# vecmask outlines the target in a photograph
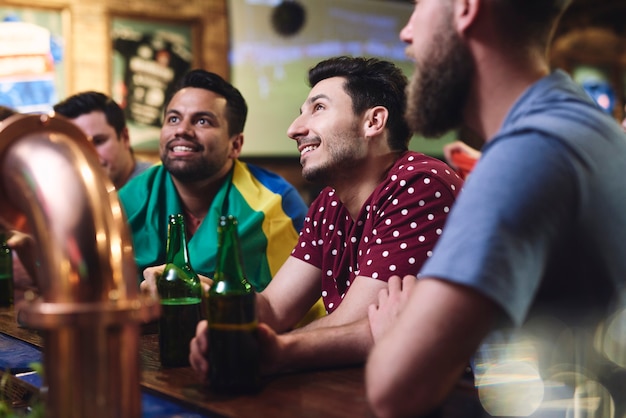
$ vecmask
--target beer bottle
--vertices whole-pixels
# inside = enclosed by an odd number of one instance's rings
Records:
[[[14,293],[13,273],[12,252],[10,248],[7,244],[7,237],[5,233],[0,233],[0,307],[10,307],[13,305]]]
[[[237,229],[237,219],[232,216],[222,216],[219,221],[218,230],[218,251],[214,281],[209,291],[208,301],[209,375],[210,385],[214,391],[225,393],[238,393],[253,392],[260,387],[259,354],[259,346],[257,338],[256,297],[253,288],[244,275]]]
[[[191,266],[188,254],[185,230],[184,219],[181,214],[169,215],[168,236],[166,250],[166,265],[162,274],[157,280],[157,285],[162,311],[159,321],[159,339],[160,359],[162,367],[180,367],[189,365],[189,343],[194,336],[197,323],[201,320],[201,287],[199,278]]]

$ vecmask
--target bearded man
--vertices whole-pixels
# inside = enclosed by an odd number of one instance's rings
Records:
[[[622,178],[626,167],[626,138],[615,120],[598,108],[591,98],[563,71],[550,69],[546,52],[559,19],[569,0],[419,0],[400,35],[416,65],[409,93],[407,119],[414,132],[432,136],[461,126],[486,139],[481,156],[451,212],[440,240],[417,276],[393,277],[369,310],[370,327],[375,343],[366,366],[366,392],[374,413],[381,417],[421,416],[442,405],[471,361],[483,409],[492,416],[609,416],[623,416],[626,411],[623,364],[623,337],[608,333],[613,313],[622,313],[626,268],[623,241],[626,234],[626,190]]]
[[[262,168],[238,160],[244,141],[243,131],[247,115],[247,105],[240,92],[217,74],[198,69],[190,72],[183,77],[166,105],[160,139],[160,156],[162,164],[151,168],[125,185],[119,195],[127,215],[133,238],[135,256],[140,274],[139,281],[143,281],[142,273],[146,267],[161,266],[165,263],[168,218],[170,214],[183,213],[185,220],[189,253],[193,268],[202,276],[213,277],[217,252],[217,225],[220,216],[230,214],[238,217],[244,267],[249,279],[257,290],[263,290],[288,256],[298,239],[307,207],[297,190],[283,178]]]

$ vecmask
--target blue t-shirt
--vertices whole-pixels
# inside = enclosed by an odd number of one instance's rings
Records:
[[[609,302],[626,280],[626,253],[624,243],[626,236],[626,137],[616,122],[600,111],[584,92],[563,72],[557,71],[533,84],[518,100],[507,116],[500,131],[483,149],[483,154],[454,206],[434,253],[421,270],[420,276],[438,278],[474,288],[497,303],[513,325],[521,325],[532,312],[542,313],[546,311],[564,321],[575,321],[595,308],[606,309]]]

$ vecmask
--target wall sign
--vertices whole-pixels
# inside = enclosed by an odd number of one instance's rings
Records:
[[[132,144],[135,149],[149,151],[158,149],[159,134],[164,104],[178,79],[190,69],[194,63],[199,61],[194,49],[194,22],[175,22],[159,20],[153,20],[116,16],[111,19],[112,65],[112,96],[125,111]]]
[[[22,7],[10,7],[0,6],[0,105],[6,106],[23,113],[49,112],[57,101],[66,94],[66,77],[65,64],[67,60],[64,39],[64,14],[63,10]]]

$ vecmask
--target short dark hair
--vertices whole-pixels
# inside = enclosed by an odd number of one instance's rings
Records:
[[[371,58],[340,56],[322,61],[309,70],[308,78],[311,88],[324,79],[336,77],[342,77],[346,79],[344,89],[352,100],[352,107],[354,114],[360,115],[368,109],[377,106],[384,106],[388,111],[389,115],[387,126],[390,134],[388,139],[389,145],[393,150],[407,150],[411,136],[411,132],[405,119],[407,78],[396,65],[388,61]]]
[[[0,105],[0,121],[2,121],[13,115],[17,113],[18,112],[9,107]]]
[[[226,99],[226,119],[228,123],[228,135],[232,136],[243,132],[247,116],[248,108],[245,100],[238,89],[226,81],[220,76],[214,73],[201,69],[194,69],[189,72],[178,81],[173,91],[167,101],[164,108],[166,110],[173,96],[179,91],[184,88],[199,88],[211,91],[222,96]]]
[[[524,49],[528,46],[538,46],[545,51],[549,46],[557,24],[560,18],[573,0],[492,0],[495,7],[499,32],[507,35],[506,39],[510,40],[512,47]]]
[[[102,111],[105,115],[107,123],[114,128],[118,137],[126,126],[126,121],[124,112],[118,104],[110,97],[100,92],[92,91],[86,91],[71,96],[53,106],[55,112],[70,119],[74,119],[82,115],[90,113],[94,111]]]

